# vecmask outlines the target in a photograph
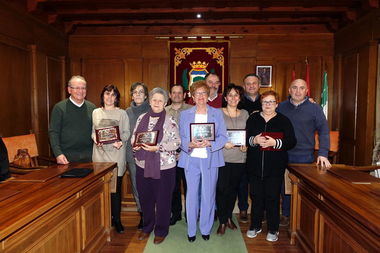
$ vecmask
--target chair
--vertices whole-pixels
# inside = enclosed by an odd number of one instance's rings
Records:
[[[331,163],[336,163],[338,151],[339,151],[339,131],[330,131],[330,149],[328,155],[328,159],[333,162]],[[319,138],[318,133],[315,133],[315,151],[318,151],[319,149]]]
[[[37,144],[35,134],[27,134],[29,135],[24,135],[8,137],[4,137],[3,140],[8,152],[8,157],[10,165],[10,169],[11,173],[20,174],[25,174],[29,172],[34,170],[43,168],[56,163],[55,159],[46,157],[39,156]],[[19,167],[12,163],[19,149],[28,149],[28,152],[35,166],[28,168],[23,168]]]

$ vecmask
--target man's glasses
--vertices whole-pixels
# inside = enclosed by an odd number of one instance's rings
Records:
[[[85,90],[88,88],[84,87],[76,87],[70,86],[71,89],[76,90]]]

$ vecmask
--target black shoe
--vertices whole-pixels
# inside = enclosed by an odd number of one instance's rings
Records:
[[[210,235],[202,235],[202,238],[206,241],[208,241],[210,237]]]
[[[194,242],[196,240],[196,236],[191,236],[193,237],[188,236],[188,241],[190,242]]]
[[[176,224],[176,222],[182,220],[182,217],[181,216],[177,217],[172,216],[170,219],[170,224],[171,226]]]
[[[124,233],[124,228],[121,222],[122,221],[114,221],[113,224],[114,222],[115,231],[116,229],[117,233],[121,234]]]

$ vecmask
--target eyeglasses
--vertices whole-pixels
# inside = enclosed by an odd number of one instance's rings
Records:
[[[262,101],[262,104],[267,105],[272,105],[276,104],[276,101],[275,100],[272,100],[268,101]]]
[[[85,90],[88,88],[84,87],[76,87],[70,86],[71,89],[76,90]]]
[[[138,91],[136,90],[131,93],[134,95],[139,95],[144,94],[146,93],[142,90]]]
[[[194,96],[199,97],[199,96],[203,96],[207,95],[207,92],[203,91],[205,92],[194,92]]]

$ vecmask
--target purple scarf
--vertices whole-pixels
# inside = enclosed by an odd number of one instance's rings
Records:
[[[135,158],[141,161],[145,161],[144,176],[146,178],[160,179],[160,152],[152,152],[146,151],[142,148],[135,152]],[[158,131],[157,143],[160,143],[163,137],[163,126],[165,121],[166,113],[165,109],[159,113],[154,113],[151,108],[145,115],[144,115],[136,129],[136,134],[142,132],[148,131],[149,121],[150,117],[159,117],[157,122],[152,131]]]

